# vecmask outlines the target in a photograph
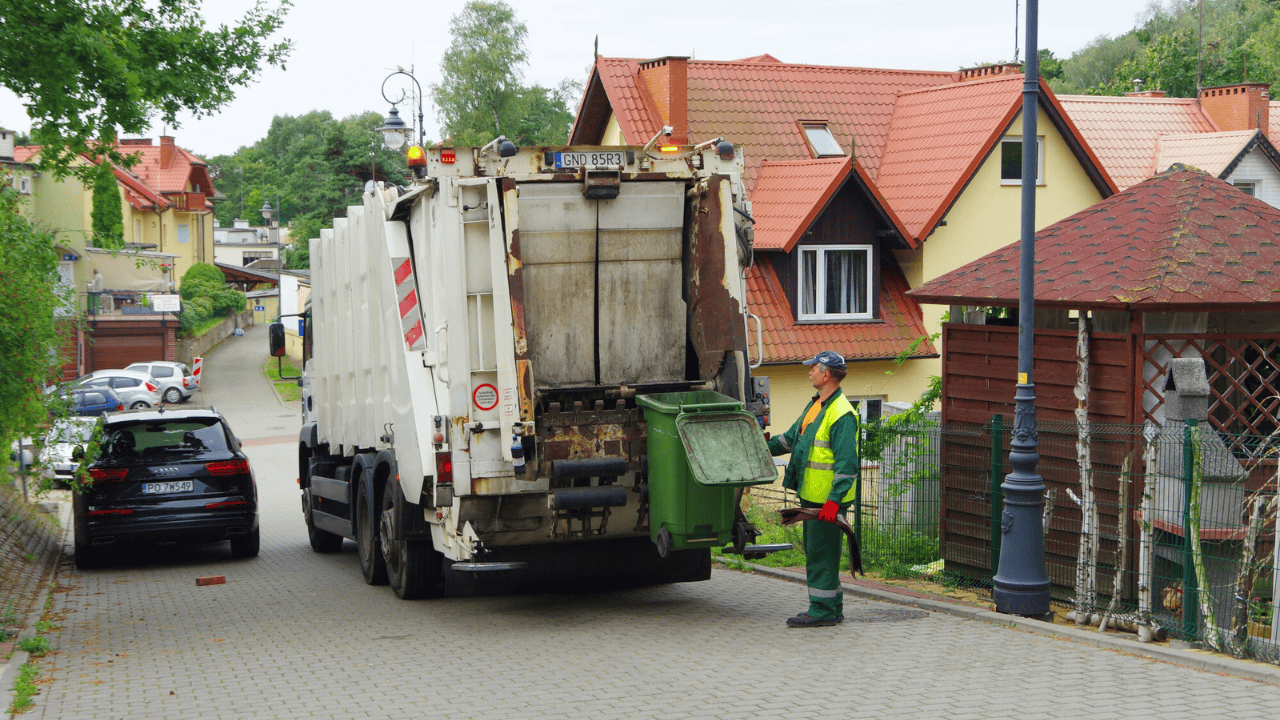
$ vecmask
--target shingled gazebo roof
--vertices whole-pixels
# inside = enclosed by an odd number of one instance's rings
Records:
[[[1258,304],[1280,303],[1280,210],[1208,174],[1176,164],[1170,169],[1039,231],[1036,236],[1035,301],[1038,307],[1056,307],[1159,311],[1259,309]],[[980,306],[1014,306],[1018,303],[1020,248],[1017,242],[928,282],[908,293],[921,303]]]

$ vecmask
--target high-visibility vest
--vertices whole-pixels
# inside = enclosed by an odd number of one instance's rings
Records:
[[[810,449],[802,477],[798,494],[801,499],[816,503],[825,503],[833,487],[835,478],[835,455],[830,443],[831,428],[837,420],[848,414],[856,415],[856,410],[844,395],[840,394],[830,404],[823,413],[820,426]],[[856,493],[856,482],[839,502],[842,505],[853,501]]]

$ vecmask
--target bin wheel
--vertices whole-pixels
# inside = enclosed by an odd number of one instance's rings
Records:
[[[732,545],[733,549],[736,554],[742,555],[746,546],[748,545],[752,538],[751,537],[746,523],[738,522],[733,524],[732,533]]]
[[[661,528],[658,532],[655,542],[658,554],[663,558],[667,557],[671,549],[672,541],[670,532],[665,528]]]

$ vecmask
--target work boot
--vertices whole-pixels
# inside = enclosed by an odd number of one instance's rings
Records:
[[[786,622],[787,627],[795,628],[802,627],[816,627],[833,626],[843,621],[843,616],[838,616],[835,618],[815,618],[803,612],[799,615],[788,619]]]

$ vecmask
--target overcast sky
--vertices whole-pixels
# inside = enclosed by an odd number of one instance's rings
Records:
[[[644,58],[683,54],[706,60],[729,60],[770,53],[784,62],[907,69],[946,70],[1013,58],[1015,43],[1025,46],[1022,28],[1015,29],[1015,3],[1025,20],[1026,0],[766,0],[707,1],[703,0],[623,4],[574,0],[508,0],[528,28],[526,82],[553,86],[566,77],[584,81],[597,35],[601,55]],[[268,69],[217,116],[168,129],[181,145],[205,157],[232,152],[265,136],[272,117],[326,109],[339,118],[369,110],[386,113],[380,90],[383,79],[398,66],[411,68],[430,96],[429,84],[438,82],[440,58],[449,41],[449,22],[465,0],[371,3],[342,0],[295,0],[282,33],[296,44],[286,70]],[[1039,45],[1064,59],[1100,35],[1116,36],[1133,28],[1149,0],[1040,0]],[[12,93],[0,87],[0,127],[26,131],[30,125],[23,107]],[[253,0],[218,0],[203,3],[209,25],[234,21]],[[429,104],[425,107],[427,139],[439,139],[437,114]],[[401,117],[410,122],[415,114],[401,107]],[[156,125],[150,135],[160,135],[165,128]]]

